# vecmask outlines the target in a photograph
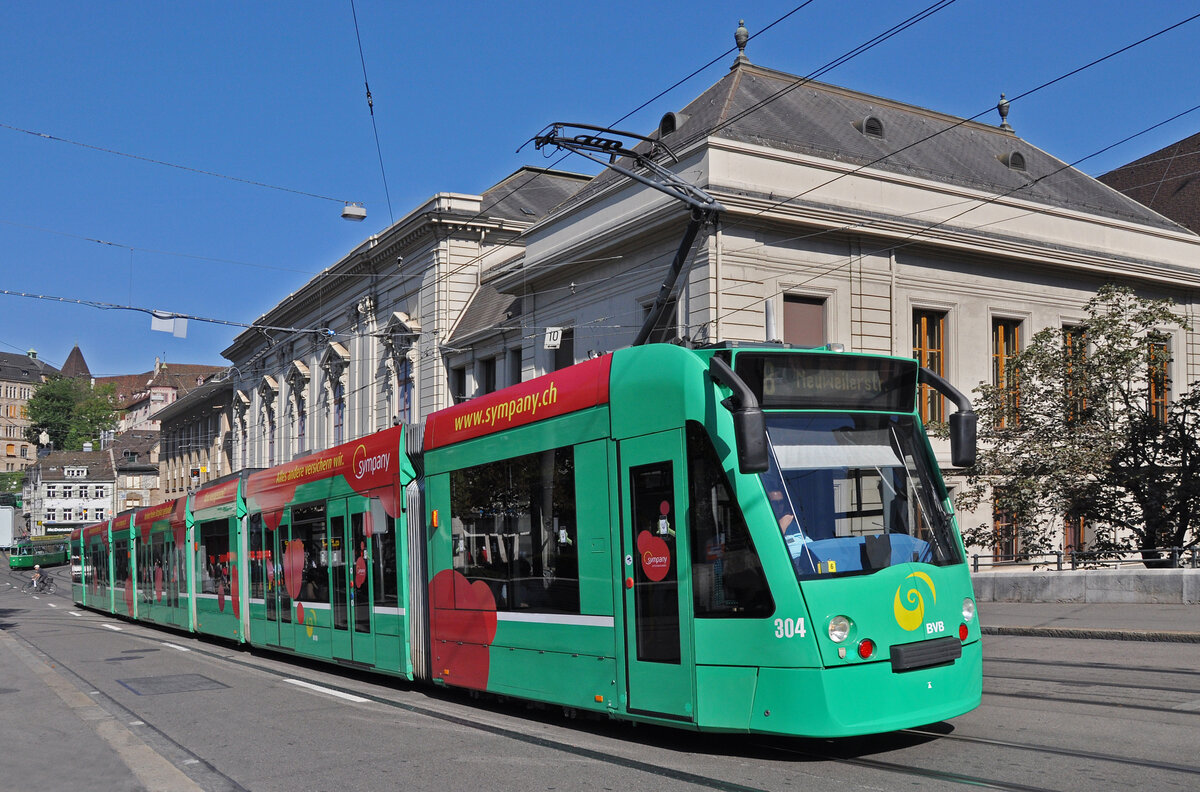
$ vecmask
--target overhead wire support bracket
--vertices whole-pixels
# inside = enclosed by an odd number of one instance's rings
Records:
[[[559,122],[550,125],[531,140],[538,150],[550,145],[578,154],[632,179],[684,202],[690,208],[690,221],[662,285],[632,345],[639,346],[646,343],[665,311],[696,237],[703,226],[726,208],[706,191],[686,181],[653,159],[662,151],[676,164],[679,160],[673,151],[660,140],[633,133],[585,124]],[[626,148],[624,143],[613,136],[632,138],[649,144],[649,151],[643,152]],[[628,158],[645,173],[619,164],[619,158]],[[582,131],[574,135],[563,134],[572,129]],[[607,161],[592,154],[608,155]]]

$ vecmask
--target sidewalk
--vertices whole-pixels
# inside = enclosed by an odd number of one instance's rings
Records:
[[[1081,638],[1112,640],[1157,641],[1200,643],[1200,605],[1194,604],[1013,602],[985,602],[978,602],[980,624],[983,634]]]

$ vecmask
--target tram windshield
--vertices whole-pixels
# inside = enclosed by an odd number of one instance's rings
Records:
[[[871,573],[894,565],[915,562],[944,566],[962,561],[949,513],[945,511],[939,485],[916,422],[912,417],[880,414],[770,413],[766,417],[771,466],[762,479],[799,580]]]

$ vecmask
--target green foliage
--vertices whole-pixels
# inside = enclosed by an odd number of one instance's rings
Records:
[[[1149,398],[1155,386],[1152,364],[1165,364],[1161,332],[1188,326],[1167,301],[1145,299],[1124,288],[1104,286],[1086,307],[1086,317],[1069,335],[1060,328],[1043,329],[1014,357],[1004,380],[1014,387],[977,387],[981,450],[976,466],[967,472],[968,484],[959,497],[959,505],[967,511],[988,503],[1011,514],[1014,535],[1022,552],[1037,554],[1055,550],[1067,515],[1083,517],[1093,536],[1087,550],[1110,554],[1151,547],[1181,546],[1196,533],[1193,517],[1200,508],[1200,393],[1188,393],[1173,401],[1165,417],[1152,411]],[[992,521],[965,527],[964,536],[972,544],[990,548],[998,539]]]
[[[86,380],[54,377],[37,387],[28,402],[27,411],[31,425],[26,429],[25,436],[30,443],[38,444],[40,434],[44,431],[48,434],[55,450],[81,450],[84,442],[98,439],[100,432],[115,427],[116,413],[114,405],[114,390],[111,385],[93,389]]]

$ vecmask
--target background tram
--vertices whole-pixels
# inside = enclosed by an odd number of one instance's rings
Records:
[[[943,481],[916,411],[918,386],[927,383],[949,394],[962,409],[952,419],[954,454],[960,465],[973,454],[973,416],[964,397],[908,359],[758,345],[699,349],[652,344],[623,350],[437,412],[421,427],[397,427],[272,468],[211,485],[189,497],[87,527],[72,538],[82,561],[76,601],[118,615],[445,686],[492,692],[627,719],[698,729],[833,737],[884,731],[952,718],[977,706],[981,696],[981,642],[965,555]]]
[[[10,569],[32,569],[35,565],[46,566],[53,566],[68,563],[69,538],[65,534],[59,536],[41,537],[19,541],[9,549],[8,558]]]

